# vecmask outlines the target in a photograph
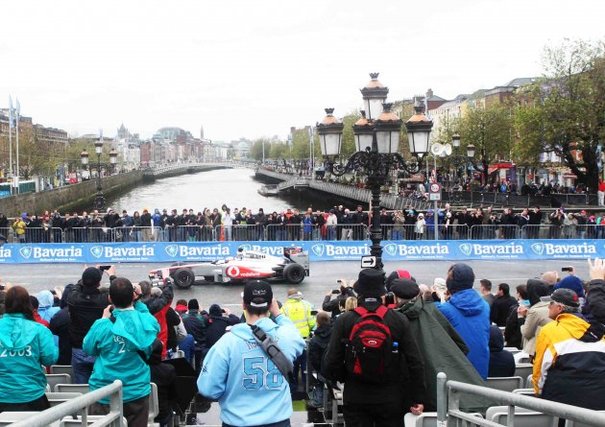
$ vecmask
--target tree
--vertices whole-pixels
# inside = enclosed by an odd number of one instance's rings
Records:
[[[271,145],[270,154],[270,158],[275,159],[281,159],[289,157],[289,148],[287,144],[282,142],[273,142]]]
[[[513,133],[511,111],[510,107],[505,104],[493,104],[485,108],[477,107],[470,108],[464,116],[459,120],[459,131],[461,138],[461,145],[464,151],[471,144],[475,146],[477,154],[481,163],[482,184],[487,184],[488,180],[488,171],[489,165],[492,161],[502,159],[509,159],[512,145],[512,139]]]
[[[271,146],[271,142],[266,138],[261,138],[254,141],[251,148],[250,153],[250,157],[258,161],[263,160],[263,150],[265,159],[269,157]]]
[[[599,176],[599,154],[602,150],[602,142],[605,135],[605,42],[568,41],[558,47],[545,49],[546,76],[521,95],[520,106],[516,112],[516,124],[521,144],[527,145],[526,154],[532,155],[543,152],[555,152],[577,177],[579,182],[596,192]]]

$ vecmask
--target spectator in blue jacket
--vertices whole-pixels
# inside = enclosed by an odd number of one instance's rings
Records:
[[[220,403],[223,426],[256,426],[289,427],[292,413],[292,404],[288,381],[269,358],[254,336],[251,327],[256,326],[275,341],[285,356],[292,362],[302,354],[305,344],[299,332],[290,319],[281,313],[277,302],[273,297],[271,286],[266,281],[253,281],[245,285],[243,295],[243,304],[247,323],[234,325],[229,333],[223,335],[207,354],[197,383],[199,392],[206,397],[216,400]],[[270,314],[274,316],[275,322],[270,318]]]
[[[58,349],[54,343],[52,335],[49,329],[33,320],[33,309],[30,302],[30,297],[26,289],[20,286],[14,286],[7,291],[5,302],[6,312],[0,320],[0,412],[9,411],[41,411],[50,407],[45,392],[47,381],[41,365],[49,366],[55,363],[58,357]]]
[[[572,273],[565,277],[554,285],[553,291],[561,288],[565,288],[574,291],[579,298],[584,298],[585,296],[582,279]]]
[[[438,305],[438,307],[466,343],[469,349],[468,358],[482,378],[486,379],[488,375],[489,360],[490,310],[488,305],[473,287],[475,276],[471,267],[463,263],[459,263],[451,266],[448,272],[446,283],[448,292],[451,296],[447,302]]]
[[[147,426],[149,411],[150,369],[146,362],[152,352],[152,347],[159,331],[159,325],[154,316],[150,314],[146,305],[137,300],[140,295],[140,287],[135,294],[135,289],[128,279],[119,277],[112,280],[109,291],[110,302],[114,305],[106,308],[101,319],[96,320],[85,337],[83,343],[83,350],[88,354],[96,357],[92,374],[89,381],[90,389],[95,390],[107,385],[118,379],[123,382],[122,394],[124,414],[130,426]],[[109,398],[104,398],[91,407],[91,413],[107,414],[109,410]]]

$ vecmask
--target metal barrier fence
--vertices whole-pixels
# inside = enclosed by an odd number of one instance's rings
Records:
[[[99,243],[122,242],[183,242],[228,241],[315,241],[326,240],[363,241],[369,239],[369,226],[362,224],[341,224],[329,226],[298,224],[271,224],[265,225],[246,224],[227,226],[185,226],[145,227],[138,226],[109,228],[105,227],[73,227],[64,229],[55,227],[26,227],[24,234],[19,235],[10,227],[0,229],[0,236],[4,237],[8,243]],[[530,225],[486,224],[469,226],[465,224],[438,224],[438,240],[557,239],[605,239],[605,225],[587,224],[555,225],[551,224]],[[435,240],[434,225],[429,217],[429,222],[423,224],[381,224],[383,240]],[[0,237],[0,244],[5,240]]]
[[[578,206],[587,205],[597,205],[597,194],[582,194],[554,193],[548,196],[542,195],[521,195],[513,193],[485,192],[477,192],[479,191],[468,192],[444,191],[442,195],[442,203],[448,202],[457,205],[477,206],[492,205],[515,206],[524,206],[524,207],[537,205],[546,206],[550,206],[553,198],[559,201],[562,205],[567,206],[574,205]]]
[[[77,413],[82,415],[82,425],[88,425],[88,407],[101,399],[108,397],[110,398],[110,412],[101,418],[95,419],[94,426],[103,426],[122,427],[123,417],[122,390],[122,382],[116,379],[113,383],[96,390],[92,391],[31,416],[24,420],[11,424],[11,426],[18,427],[44,427],[50,425],[54,422]]]
[[[486,387],[474,385],[456,381],[448,381],[446,374],[441,372],[437,376],[437,426],[452,426],[461,424],[465,426],[477,426],[500,427],[498,423],[480,418],[473,414],[461,411],[459,406],[461,395],[466,394],[486,398],[498,405],[508,406],[507,426],[515,426],[515,407],[525,408],[540,413],[566,420],[565,427],[573,427],[574,422],[580,422],[585,425],[596,426],[605,426],[605,413],[547,400],[515,393],[506,392]]]

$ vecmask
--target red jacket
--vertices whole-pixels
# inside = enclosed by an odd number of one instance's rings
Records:
[[[154,314],[154,316],[157,320],[160,326],[160,331],[158,334],[158,339],[162,342],[163,346],[162,353],[162,359],[165,359],[167,355],[167,350],[168,330],[166,318],[166,314],[169,308],[170,308],[170,304],[166,304],[162,309]]]

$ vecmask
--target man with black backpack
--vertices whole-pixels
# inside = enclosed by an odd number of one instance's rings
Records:
[[[347,427],[366,427],[375,426],[385,427],[402,425],[403,416],[408,410],[416,415],[422,413],[425,398],[424,367],[417,345],[411,333],[407,317],[384,306],[382,298],[386,293],[383,271],[374,269],[365,269],[360,272],[354,288],[358,295],[358,307],[353,311],[344,313],[335,320],[329,345],[322,366],[323,376],[332,381],[344,382],[343,411]]]

